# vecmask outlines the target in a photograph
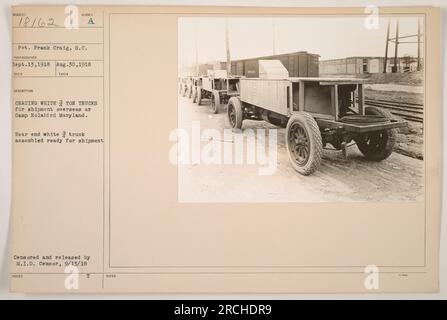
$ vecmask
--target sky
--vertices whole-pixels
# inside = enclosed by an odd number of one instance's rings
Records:
[[[387,24],[389,18],[391,19],[390,37],[395,37],[397,17],[383,17],[378,18],[378,28],[365,28],[365,16],[359,17],[334,17],[305,17],[236,17],[226,18],[220,17],[198,18],[194,17],[180,18],[178,23],[179,39],[179,67],[193,65],[196,60],[196,46],[199,63],[203,63],[221,60],[226,61],[225,36],[225,20],[228,24],[231,60],[253,57],[299,51],[305,51],[321,55],[320,60],[332,59],[353,56],[384,56],[385,50]],[[418,17],[399,17],[399,36],[417,34],[418,24]],[[417,56],[417,44],[400,44],[398,56],[408,55]],[[394,44],[390,43],[388,56],[394,56]],[[415,37],[401,41],[416,41]]]

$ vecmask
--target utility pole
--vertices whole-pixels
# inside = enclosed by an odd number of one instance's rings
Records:
[[[276,46],[275,31],[276,27],[275,29],[275,22],[273,17],[272,19],[272,47],[273,55],[276,55]]]
[[[392,72],[394,73],[398,72],[398,54],[399,36],[399,20],[397,17],[396,22],[396,28],[395,45],[394,62],[394,64]]]
[[[196,76],[199,76],[199,70],[198,53],[198,35],[197,20],[194,21],[195,37],[195,68]]]
[[[422,19],[418,18],[418,25],[417,42],[417,71],[420,71],[421,69],[421,20]]]
[[[421,55],[422,45],[423,39],[422,38],[423,34],[421,20],[419,17],[417,20],[418,26],[418,30],[417,34],[400,35],[399,30],[399,20],[397,17],[396,22],[396,29],[394,38],[390,38],[390,19],[388,19],[387,34],[387,38],[386,42],[384,64],[384,68],[383,72],[386,73],[387,69],[388,58],[388,54],[389,42],[393,42],[395,47],[394,48],[394,64],[391,69],[393,73],[399,72],[400,66],[398,55],[398,51],[399,45],[404,44],[417,44],[417,70],[422,70],[422,59]],[[407,62],[407,66],[403,67],[406,69],[409,67]],[[409,69],[411,70],[411,66]],[[417,40],[414,39],[417,38]],[[414,57],[413,60],[414,63]]]
[[[226,53],[226,63],[227,75],[230,76],[231,74],[231,60],[229,42],[229,31],[228,24],[228,20],[226,17],[225,22],[225,35]]]
[[[385,53],[383,69],[383,73],[386,73],[387,71],[388,53],[389,40],[390,28],[390,19],[389,17],[387,27],[386,42]]]

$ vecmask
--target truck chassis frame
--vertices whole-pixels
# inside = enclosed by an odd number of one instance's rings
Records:
[[[192,98],[194,103],[201,104],[204,99],[210,100],[211,111],[216,114],[225,108],[230,98],[239,95],[239,77],[216,78],[212,77],[205,76],[201,77],[196,77],[192,82]]]

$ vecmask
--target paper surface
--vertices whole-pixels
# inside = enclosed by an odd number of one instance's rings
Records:
[[[364,22],[369,16],[363,9],[171,7],[17,6],[12,8],[13,60],[13,133],[13,169],[11,291],[23,292],[432,292],[437,291],[440,196],[440,168],[439,11],[434,8],[380,8],[378,32],[370,34],[370,45],[359,49],[349,37],[369,37]],[[322,149],[321,167],[310,176],[302,175],[291,166],[285,142],[288,129],[245,118],[243,128],[246,135],[250,128],[267,130],[270,146],[277,145],[275,162],[261,162],[255,153],[253,162],[225,163],[225,146],[235,146],[239,133],[232,131],[227,118],[229,93],[220,93],[222,111],[210,112],[211,99],[201,77],[203,104],[198,106],[178,86],[199,71],[196,63],[227,61],[226,40],[231,50],[235,76],[239,60],[307,50],[319,56],[318,72],[318,91],[306,81],[304,101],[337,101],[341,109],[345,104],[329,92],[335,78],[342,89],[348,78],[378,77],[383,60],[373,54],[383,52],[386,39],[381,36],[388,20],[400,19],[401,33],[420,20],[420,71],[414,71],[415,46],[400,50],[399,70],[404,80],[420,75],[421,83],[364,83],[365,105],[374,103],[367,94],[393,92],[399,101],[411,96],[414,100],[403,106],[376,98],[412,125],[398,137],[411,139],[411,129],[420,133],[420,151],[409,151],[397,143],[390,157],[380,162],[365,161],[355,144],[348,145],[346,158],[335,148]],[[279,107],[294,111],[294,86],[290,79],[267,79],[269,70],[260,70],[258,81],[245,73],[237,77],[238,98],[255,101],[254,110],[272,110],[282,120]],[[188,135],[190,144],[181,146],[191,162],[174,164],[173,151],[180,134]],[[364,55],[355,69],[340,71],[340,59]],[[260,101],[259,80],[275,84],[275,90]],[[306,61],[307,74],[290,75],[293,79],[312,78],[312,60]],[[224,143],[218,157],[211,141]],[[322,136],[326,135],[320,116],[315,116]],[[305,43],[323,43],[335,38],[332,44],[310,47]],[[390,44],[390,69],[395,48]],[[306,24],[316,37],[302,31]],[[281,91],[281,80],[292,91]],[[292,74],[291,57],[286,64]],[[324,35],[336,32],[339,27],[338,37]],[[198,141],[194,141],[194,130],[198,130]],[[358,33],[348,33],[354,25]],[[402,57],[412,51],[412,59]],[[243,149],[244,160],[250,151]],[[254,137],[257,147],[260,135]]]

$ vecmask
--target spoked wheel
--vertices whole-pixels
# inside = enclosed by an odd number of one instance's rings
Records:
[[[358,148],[367,159],[375,161],[379,161],[383,160],[387,158],[392,154],[396,139],[396,129],[388,129],[379,131],[369,132],[361,134],[354,139],[358,147]],[[392,119],[394,117],[388,111],[375,107],[365,107],[365,115],[379,115],[384,117],[388,119]]]
[[[316,122],[310,114],[303,112],[295,114],[289,119],[286,130],[286,135],[287,139],[286,144],[289,158],[295,170],[304,175],[309,175],[316,171],[320,166],[322,155],[322,141],[319,128]]]
[[[219,113],[220,105],[220,97],[218,92],[214,91],[213,91],[211,95],[211,108],[213,113],[215,114]]]
[[[292,153],[296,163],[301,166],[308,162],[310,151],[310,143],[309,138],[305,129],[299,124],[295,124],[289,129],[291,130],[289,138],[291,148],[289,149]]]
[[[243,115],[242,110],[242,106],[240,101],[238,97],[233,97],[229,99],[227,111],[228,119],[230,124],[233,129],[241,129],[242,127]]]

